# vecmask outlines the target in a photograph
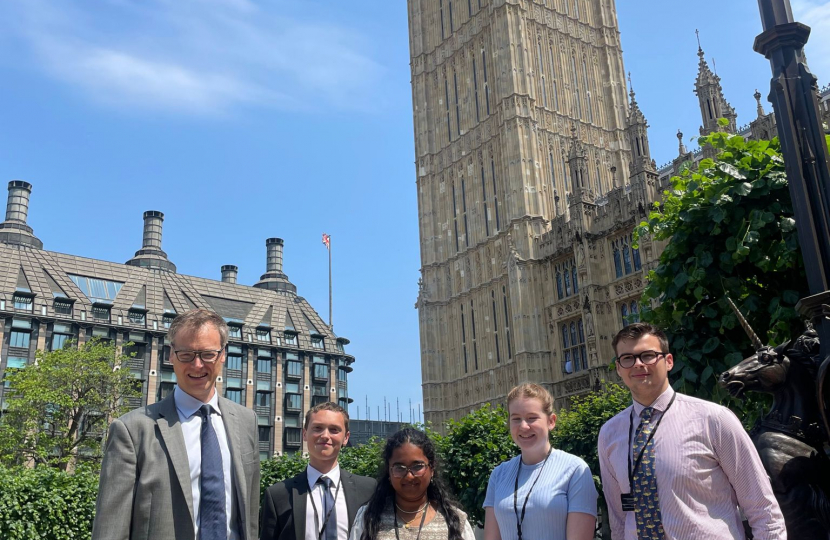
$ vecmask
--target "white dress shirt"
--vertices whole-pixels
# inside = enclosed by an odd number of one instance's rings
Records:
[[[174,391],[174,399],[182,429],[186,449],[188,457],[193,505],[193,521],[197,540],[199,537],[199,527],[201,459],[201,426],[202,418],[197,412],[204,403],[184,392],[177,385]],[[216,433],[222,455],[225,490],[225,502],[227,522],[227,536],[229,540],[239,540],[237,513],[233,498],[231,456],[225,428],[218,405],[218,395],[215,391],[213,397],[208,403],[213,409],[214,413],[210,415],[210,420]]]
[[[306,468],[309,486],[309,498],[313,497],[317,509],[318,517],[316,521],[313,507],[309,499],[306,506],[306,517],[305,540],[319,540],[325,514],[324,489],[323,484],[317,484],[317,480],[324,474],[310,465]],[[341,484],[339,492],[335,501],[335,512],[337,523],[337,540],[347,540],[349,536],[348,510],[345,497],[345,486]],[[334,498],[338,483],[342,479],[338,463],[332,470],[325,474],[331,481],[330,489],[331,497]]]

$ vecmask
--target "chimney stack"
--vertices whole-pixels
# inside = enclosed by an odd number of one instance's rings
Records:
[[[267,257],[266,264],[266,272],[254,286],[259,288],[263,288],[278,291],[285,291],[296,294],[296,287],[289,281],[287,276],[283,272],[283,251],[284,241],[280,238],[268,238],[266,241]]]
[[[283,239],[279,238],[270,238],[266,240],[267,254],[267,273],[272,273],[281,274],[282,272],[283,247],[284,243]]]
[[[150,211],[144,212],[143,217],[144,223],[142,248],[136,252],[134,257],[124,264],[164,271],[176,273],[176,268],[174,264],[168,260],[167,255],[161,248],[164,214],[159,211]]]
[[[5,221],[0,224],[0,242],[27,246],[42,249],[43,245],[41,241],[34,236],[32,228],[27,225],[28,208],[32,185],[27,182],[19,180],[11,180],[8,185],[8,196]]]
[[[223,265],[221,268],[221,282],[236,284],[237,282],[238,267],[234,265]]]

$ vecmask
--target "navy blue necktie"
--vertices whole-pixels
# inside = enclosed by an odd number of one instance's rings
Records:
[[[227,540],[227,523],[225,499],[225,486],[222,456],[217,436],[210,420],[212,409],[210,405],[205,404],[200,407],[200,416],[202,416],[201,439],[200,511],[200,540]]]

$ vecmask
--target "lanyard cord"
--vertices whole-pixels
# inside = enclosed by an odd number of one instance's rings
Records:
[[[425,518],[429,510],[429,501],[427,501],[427,505],[424,509],[419,527],[417,536],[415,540],[419,540],[423,526],[424,526]],[[396,540],[400,540],[398,527],[397,512],[393,509],[394,523]]]
[[[661,415],[654,428],[649,435],[632,468],[632,459],[633,455],[629,456],[628,460],[629,488],[633,485],[634,475],[638,469],[646,449],[649,444],[656,433],[663,419],[674,402],[677,394],[674,393],[665,410]],[[629,440],[628,448],[631,448],[633,453],[633,427],[634,411],[633,406],[630,415]]]
[[[553,449],[551,446],[540,468],[538,473],[529,490],[522,505],[521,516],[519,515],[518,508],[518,500],[519,478],[522,464],[521,455],[520,457],[514,485],[514,512],[516,516],[517,522],[518,539],[522,540],[522,525],[525,517],[526,507],[531,494],[542,473],[546,463]]]
[[[322,540],[326,528],[332,513],[336,507],[337,499],[341,485],[342,479],[342,475],[338,480],[332,506],[328,511],[325,517],[325,520],[318,534],[318,540]],[[309,492],[309,497],[311,500],[314,513],[315,522],[315,526],[319,527],[319,517],[318,512],[314,498],[313,493]],[[329,489],[327,482],[324,486],[323,496],[324,498]]]

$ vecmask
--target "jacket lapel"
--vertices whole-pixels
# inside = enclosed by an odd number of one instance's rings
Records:
[[[229,448],[231,455],[231,465],[233,473],[233,479],[234,493],[238,507],[238,515],[240,519],[247,515],[246,500],[244,495],[247,491],[246,484],[248,480],[244,475],[241,457],[242,448],[241,443],[240,426],[234,410],[232,406],[228,405],[229,401],[220,396],[218,403],[228,440]],[[240,531],[243,535],[245,531]]]
[[[294,478],[294,483],[291,487],[294,527],[296,540],[304,540],[306,532],[306,518],[307,500],[309,491],[307,471],[304,471]]]
[[[188,515],[193,517],[193,505],[188,456],[174,399],[174,392],[159,403],[157,425],[162,438],[167,449],[170,460],[179,483],[179,487],[182,491],[188,506]]]
[[[352,474],[346,471],[341,468],[341,478],[343,483],[344,495],[347,506],[349,529],[350,534],[353,526],[356,514],[359,508],[355,500],[355,483],[353,479]]]

